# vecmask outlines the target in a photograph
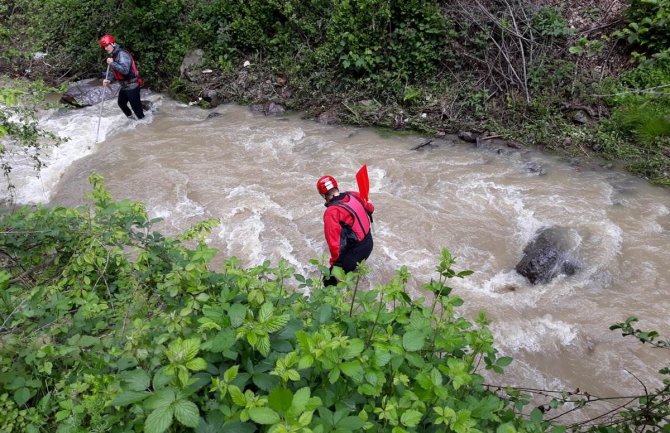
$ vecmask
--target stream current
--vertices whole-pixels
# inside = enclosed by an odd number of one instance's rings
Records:
[[[48,165],[37,178],[26,160],[14,160],[17,202],[73,206],[85,203],[89,173],[100,173],[115,199],[143,201],[151,217],[163,217],[159,230],[174,235],[202,219],[215,218],[221,220],[208,239],[220,251],[218,260],[236,255],[246,267],[285,259],[303,275],[316,276],[317,271],[308,261],[328,254],[322,231],[323,201],[314,188],[316,179],[326,173],[336,177],[342,190],[356,189],[355,172],[367,163],[371,185],[370,198],[375,203],[374,250],[367,264],[371,271],[362,284],[368,287],[390,281],[396,270],[405,264],[413,276],[408,285],[412,296],[422,296],[421,285],[437,275],[435,271],[441,249],[447,247],[457,259],[456,270],[472,269],[475,274],[449,283],[466,302],[459,312],[472,320],[481,309],[487,313],[499,352],[515,359],[503,376],[488,375],[487,383],[543,389],[580,389],[593,395],[616,396],[643,393],[636,376],[652,387],[659,383],[657,371],[667,364],[667,351],[655,350],[608,328],[632,315],[642,318],[637,326],[670,336],[668,289],[670,274],[670,193],[620,171],[586,169],[538,152],[479,148],[452,138],[434,139],[432,145],[412,150],[429,139],[420,136],[390,134],[372,129],[325,125],[302,119],[298,113],[273,118],[253,113],[246,106],[226,105],[210,111],[176,102],[157,94],[146,94],[155,108],[139,123],[126,119],[113,101],[105,104],[96,143],[99,107],[42,113],[40,125],[70,140],[46,155]],[[513,270],[539,228],[565,226],[578,234],[577,254],[584,267],[575,275],[558,277],[547,284],[534,286]]]

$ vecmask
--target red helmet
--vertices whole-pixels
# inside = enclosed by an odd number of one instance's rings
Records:
[[[102,48],[104,48],[109,45],[115,43],[115,37],[109,34],[105,34],[100,38],[99,43]]]
[[[317,184],[317,189],[319,193],[324,197],[331,189],[338,188],[337,181],[331,175],[326,175],[318,179]]]

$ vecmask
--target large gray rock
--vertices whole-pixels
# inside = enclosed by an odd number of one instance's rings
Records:
[[[79,81],[74,83],[61,97],[61,102],[70,104],[76,107],[84,107],[94,105],[100,103],[104,99],[106,100],[115,98],[118,93],[120,85],[118,82],[113,82],[107,87],[102,87],[102,80],[93,78]]]
[[[524,256],[516,266],[516,271],[527,278],[531,284],[546,284],[560,274],[573,275],[581,268],[581,264],[575,256],[580,237],[575,230],[562,227],[550,227],[539,230],[537,235],[523,250]]]
[[[204,51],[201,49],[195,49],[186,54],[180,66],[180,78],[185,76],[191,81],[196,81],[197,76],[191,73],[192,69],[197,66],[201,64],[204,57]]]
[[[250,106],[250,110],[255,113],[261,113],[267,116],[270,115],[279,115],[285,112],[285,108],[281,105],[272,102],[261,104],[255,104]]]

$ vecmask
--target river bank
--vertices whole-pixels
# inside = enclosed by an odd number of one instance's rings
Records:
[[[366,97],[363,90],[349,90],[338,94],[314,93],[305,81],[292,81],[282,74],[275,74],[259,65],[243,65],[236,73],[207,70],[191,73],[174,82],[167,93],[175,99],[215,111],[218,105],[229,103],[249,105],[252,110],[270,116],[281,114],[285,110],[300,112],[304,118],[328,125],[335,125],[384,128],[397,133],[415,133],[426,137],[426,145],[433,138],[438,139],[452,134],[476,146],[495,147],[501,152],[529,148],[558,156],[575,166],[622,169],[658,185],[670,185],[670,151],[654,156],[656,169],[640,170],[639,165],[631,164],[631,152],[620,150],[637,146],[635,142],[603,133],[603,122],[608,122],[609,110],[605,105],[578,105],[564,101],[553,107],[543,107],[544,113],[534,118],[532,107],[525,111],[509,110],[481,107],[488,115],[475,114],[467,101],[458,101],[448,95],[429,97],[427,101],[404,104],[399,101],[380,102]]]
[[[42,79],[55,86],[86,78],[99,77],[104,70],[104,55],[91,28],[114,34],[122,47],[131,51],[149,88],[184,102],[211,109],[224,102],[255,106],[262,112],[285,109],[306,113],[306,117],[327,124],[385,127],[397,131],[414,131],[433,138],[456,133],[475,142],[493,137],[505,140],[511,147],[528,146],[590,163],[601,158],[657,185],[670,185],[670,108],[663,96],[670,78],[665,2],[644,4],[594,0],[582,3],[549,1],[485,2],[446,4],[428,1],[419,6],[398,2],[363,1],[356,5],[317,1],[309,7],[291,0],[282,6],[254,0],[240,8],[224,3],[190,5],[181,0],[147,15],[143,9],[129,6],[119,11],[106,4],[84,1],[64,12],[55,4],[23,0],[0,18],[0,39],[8,31],[15,35],[0,48],[0,73],[33,80]],[[66,34],[53,32],[60,27],[71,28]],[[114,15],[113,24],[98,19]],[[72,16],[80,19],[72,26]]]

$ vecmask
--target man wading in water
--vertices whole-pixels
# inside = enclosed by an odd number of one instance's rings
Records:
[[[121,85],[118,97],[118,104],[121,109],[128,118],[132,118],[133,111],[138,120],[144,118],[143,108],[141,103],[140,96],[141,80],[134,60],[130,53],[123,49],[115,42],[115,38],[111,35],[107,34],[100,38],[99,44],[111,57],[106,58],[106,62],[109,66],[104,80],[103,81],[103,86],[108,86],[112,80],[118,81]],[[129,102],[132,110],[128,106]]]
[[[323,216],[324,224],[324,234],[330,251],[331,257],[329,262],[332,270],[334,266],[339,266],[346,272],[354,271],[360,262],[368,258],[373,248],[373,242],[371,230],[371,216],[374,211],[373,203],[363,199],[359,193],[354,191],[339,192],[337,181],[331,176],[326,175],[317,180],[317,189],[319,193],[325,200],[326,209]],[[324,281],[324,285],[337,285],[337,279],[332,276]]]

